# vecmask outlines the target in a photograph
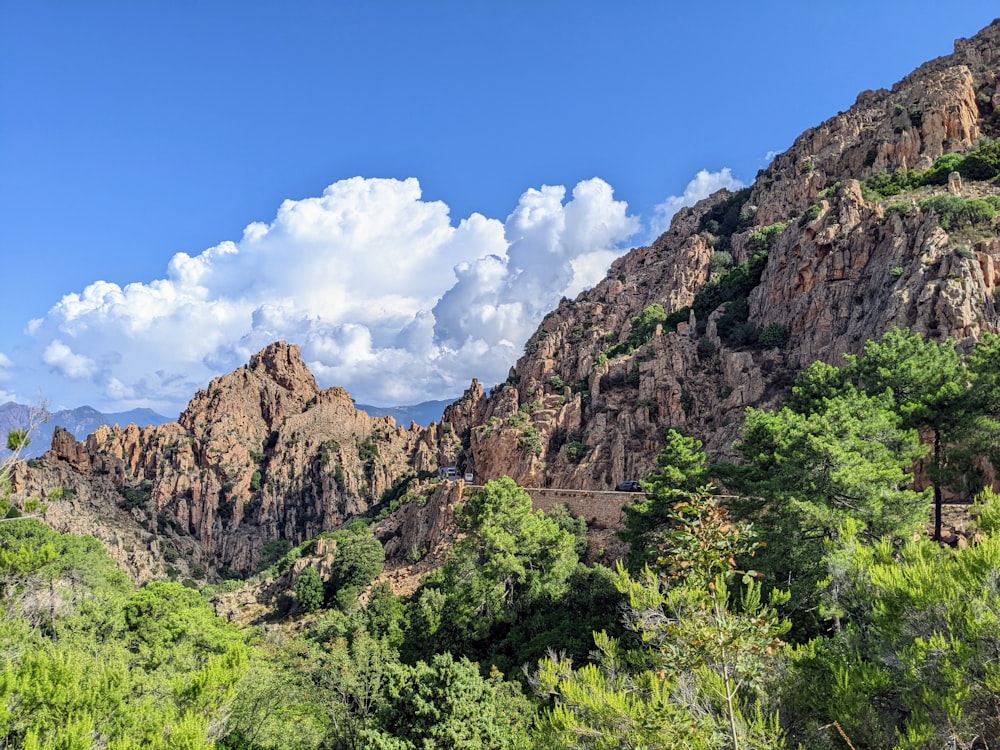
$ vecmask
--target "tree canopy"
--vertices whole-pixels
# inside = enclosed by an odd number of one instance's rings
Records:
[[[1000,443],[1000,338],[987,336],[964,359],[953,342],[931,342],[896,330],[838,367],[818,363],[802,374],[782,408],[747,411],[739,465],[711,465],[700,441],[671,430],[637,500],[626,512],[629,566],[583,565],[585,523],[564,510],[534,511],[530,496],[509,479],[490,482],[455,512],[461,536],[441,568],[425,576],[414,594],[398,597],[383,579],[384,552],[371,527],[359,522],[324,534],[332,543],[272,544],[273,563],[250,585],[285,588],[278,598],[295,605],[271,613],[267,628],[235,625],[216,616],[208,597],[223,587],[156,581],[138,588],[121,575],[96,539],[57,533],[36,519],[12,518],[0,523],[0,745],[47,749],[216,748],[228,750],[320,750],[486,748],[641,748],[926,750],[991,747],[1000,743],[1000,582],[1000,501],[988,485]],[[914,466],[931,480],[937,497],[977,495],[972,511],[977,523],[954,549],[924,538],[931,492],[914,490]]]

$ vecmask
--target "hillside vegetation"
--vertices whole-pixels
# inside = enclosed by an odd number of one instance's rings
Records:
[[[673,431],[625,522],[630,558],[613,569],[580,563],[584,525],[561,510],[533,512],[530,497],[509,478],[489,483],[457,511],[462,538],[412,596],[397,598],[385,584],[372,585],[385,562],[381,545],[364,523],[286,551],[261,576],[285,581],[281,607],[267,630],[233,625],[214,615],[209,599],[242,586],[236,581],[200,592],[177,583],[157,582],[138,589],[116,570],[99,542],[59,533],[12,510],[0,525],[0,652],[0,736],[5,746],[32,748],[641,748],[889,748],[988,747],[1000,739],[1000,671],[994,658],[1000,639],[1000,504],[978,470],[983,449],[1000,444],[1000,337],[987,336],[969,358],[904,331],[893,331],[839,368],[819,363],[797,380],[788,403],[776,411],[750,411],[740,445],[742,464],[711,464],[699,441]],[[955,549],[927,538],[934,494],[978,487],[975,530]],[[914,491],[911,469],[922,458],[935,490]],[[930,457],[918,438],[921,428],[940,431],[940,450]]]

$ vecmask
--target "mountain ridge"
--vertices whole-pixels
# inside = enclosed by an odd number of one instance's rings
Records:
[[[0,405],[0,432],[5,435],[12,430],[32,428],[29,435],[31,442],[21,454],[23,458],[34,458],[42,455],[50,445],[55,427],[59,426],[68,430],[78,439],[84,439],[100,425],[133,424],[143,426],[164,424],[174,420],[147,408],[138,408],[122,412],[104,413],[88,405],[51,412],[43,407],[34,407],[9,401]],[[3,445],[0,449],[0,460],[11,454]]]
[[[404,429],[391,418],[366,415],[342,388],[319,389],[295,345],[275,341],[235,372],[219,377],[195,395],[177,423],[155,427],[100,427],[83,442],[58,429],[46,457],[14,474],[20,497],[65,486],[109,505],[107,517],[122,512],[120,525],[103,534],[160,561],[148,569],[163,570],[167,544],[192,566],[243,573],[252,569],[265,543],[278,538],[295,543],[384,509],[441,465],[455,465],[481,482],[507,475],[526,486],[593,492],[649,473],[668,429],[678,429],[703,440],[712,455],[733,460],[745,409],[780,404],[796,375],[817,359],[835,364],[893,327],[905,327],[932,339],[954,338],[966,351],[984,332],[1000,332],[997,300],[1000,239],[996,221],[948,227],[934,199],[1000,201],[996,180],[951,179],[886,198],[868,184],[874,176],[930,169],[946,154],[972,154],[1000,138],[1000,21],[970,39],[957,41],[954,54],[928,62],[889,89],[861,93],[853,107],[806,131],[742,192],[721,191],[676,215],[667,233],[615,261],[605,279],[572,300],[564,299],[541,323],[505,382],[487,392],[477,380],[445,410],[439,423]],[[423,525],[427,518],[410,510],[409,525]],[[100,532],[101,510],[94,510],[89,524]],[[50,502],[51,518],[67,503]],[[83,490],[92,480],[106,489]]]
[[[400,405],[389,407],[381,407],[363,404],[356,404],[357,408],[373,417],[392,417],[397,424],[404,425],[412,421],[423,427],[429,426],[431,422],[441,422],[444,409],[458,399],[449,400],[431,400],[409,405]]]

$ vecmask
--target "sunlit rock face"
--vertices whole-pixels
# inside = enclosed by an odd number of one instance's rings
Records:
[[[722,191],[676,215],[669,230],[648,247],[637,248],[615,261],[604,279],[572,300],[564,299],[543,321],[503,384],[473,383],[436,425],[409,428],[360,412],[343,389],[319,390],[296,345],[277,342],[196,394],[176,425],[100,429],[82,443],[59,431],[46,458],[15,475],[19,494],[48,494],[55,485],[73,489],[75,496],[51,501],[45,517],[58,528],[96,534],[134,577],[148,579],[173,565],[245,572],[253,568],[265,543],[277,538],[299,543],[371,509],[403,477],[454,465],[477,483],[507,475],[528,487],[604,491],[648,473],[670,427],[701,438],[716,457],[732,458],[746,408],[780,404],[796,375],[817,359],[837,364],[892,327],[902,326],[937,339],[954,338],[967,350],[983,333],[1000,331],[995,301],[1000,243],[995,223],[950,232],[938,214],[917,204],[939,193],[967,200],[1000,195],[997,184],[966,179],[881,199],[864,186],[871,176],[901,169],[927,170],[941,155],[968,153],[1000,134],[1000,22],[957,44],[954,54],[929,62],[888,90],[861,93],[853,107],[803,134],[740,194]],[[406,507],[381,527],[389,554],[404,557],[417,548],[433,550],[437,560],[454,531],[449,511],[461,498],[443,490],[426,508]],[[768,254],[740,298],[742,317],[734,327],[732,310],[707,293],[722,275],[764,251]],[[661,308],[660,324],[640,333],[640,319]],[[599,517],[600,495],[577,501]],[[750,330],[769,333],[750,341],[744,334]]]
[[[466,395],[475,404],[445,416],[455,422],[476,467],[485,476],[510,475],[523,482],[546,486],[607,488],[624,479],[641,478],[651,469],[665,429],[675,427],[702,438],[714,454],[732,458],[746,406],[772,406],[785,395],[794,377],[817,358],[834,364],[896,325],[939,339],[951,337],[968,349],[983,332],[999,330],[994,297],[1000,246],[995,227],[948,233],[937,215],[915,205],[935,193],[948,193],[948,185],[881,200],[862,186],[871,175],[903,169],[927,170],[942,154],[967,153],[1000,133],[1000,23],[995,23],[972,39],[957,41],[953,55],[930,61],[889,90],[863,92],[851,109],[806,132],[738,197],[723,191],[676,215],[670,230],[649,247],[638,248],[616,261],[604,280],[572,301],[564,300],[539,327],[507,381],[487,396],[475,391]],[[781,325],[788,333],[783,347],[737,346],[717,334],[724,306],[669,327],[629,354],[608,356],[632,334],[631,320],[656,303],[668,314],[693,303],[713,273],[713,256],[722,249],[739,265],[759,249],[762,233],[777,224],[785,229],[773,235],[760,283],[748,294],[748,320],[759,329]],[[960,198],[975,199],[999,194],[994,183],[963,180]],[[727,229],[725,207],[737,212]]]

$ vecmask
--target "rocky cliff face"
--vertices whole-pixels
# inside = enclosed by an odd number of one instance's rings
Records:
[[[192,564],[248,571],[266,542],[280,537],[297,543],[367,510],[402,477],[453,463],[480,482],[506,475],[529,487],[600,489],[649,473],[667,428],[677,428],[702,438],[716,455],[732,457],[746,407],[776,405],[798,373],[818,358],[835,364],[893,326],[905,326],[931,337],[952,337],[968,348],[983,332],[1000,330],[995,299],[1000,248],[998,224],[946,229],[938,213],[919,204],[937,192],[978,199],[1000,194],[997,183],[958,181],[884,199],[864,187],[869,177],[902,169],[927,169],[943,154],[968,152],[1000,134],[1000,21],[971,39],[957,41],[954,54],[928,63],[889,90],[864,92],[851,109],[805,133],[745,190],[735,194],[723,191],[676,216],[668,233],[616,261],[604,281],[549,313],[506,381],[487,394],[478,381],[445,412],[441,425],[406,429],[359,412],[343,389],[320,390],[294,347],[278,342],[197,394],[177,424],[151,428],[101,428],[81,444],[59,432],[48,455],[22,478],[22,487],[44,494],[56,481],[80,484],[87,477],[117,492],[113,512],[93,511],[95,528],[120,511],[144,524],[147,535],[116,543],[122,549],[141,544],[154,558],[169,541]],[[382,529],[395,555],[435,550],[446,537],[454,498],[441,496],[423,512],[411,504]],[[660,308],[659,326],[640,332],[644,314]],[[720,277],[731,285],[743,278],[737,297],[719,292]]]
[[[893,326],[904,326],[936,338],[953,337],[968,347],[985,331],[997,331],[1000,324],[994,299],[1000,250],[997,226],[949,234],[936,213],[918,208],[919,200],[948,188],[930,188],[884,201],[863,188],[862,181],[877,173],[929,168],[942,154],[963,153],[1000,134],[1000,21],[971,39],[957,41],[954,54],[926,64],[891,89],[860,94],[854,107],[805,133],[741,194],[720,193],[676,216],[671,228],[650,247],[637,249],[617,261],[604,281],[572,301],[564,300],[533,336],[509,378],[488,398],[473,386],[460,407],[444,414],[460,435],[478,475],[489,478],[506,474],[533,485],[602,488],[627,478],[642,478],[651,468],[664,431],[672,426],[703,438],[715,454],[731,457],[746,406],[774,405],[800,371],[818,358],[835,364]],[[739,345],[719,335],[725,305],[659,332],[629,354],[616,351],[632,334],[632,319],[656,303],[669,313],[692,304],[712,274],[722,249],[737,263],[749,260],[764,244],[769,251],[763,273],[747,299],[748,323],[788,334],[784,347]],[[998,194],[996,183],[967,183],[950,189],[966,199]]]
[[[155,519],[151,524],[144,513],[129,508],[113,479],[109,475],[79,471],[80,465],[67,461],[47,459],[18,464],[10,479],[16,498],[34,497],[45,501],[43,520],[59,532],[93,536],[100,540],[121,569],[138,584],[167,577],[171,572],[180,577],[190,576],[201,556],[196,541],[179,534],[166,523],[158,530]]]
[[[437,429],[399,428],[391,418],[373,418],[355,409],[351,397],[341,389],[320,390],[301,358],[299,347],[278,341],[253,357],[247,366],[215,380],[196,395],[177,423],[149,428],[100,428],[81,444],[65,431],[56,431],[51,452],[28,470],[19,490],[48,495],[39,474],[48,470],[50,485],[56,484],[58,470],[72,469],[81,478],[69,483],[76,485],[99,483],[105,490],[104,510],[96,516],[128,509],[149,529],[166,528],[197,543],[181,554],[194,564],[238,571],[251,569],[266,541],[281,538],[297,543],[342,525],[345,519],[364,513],[401,477],[437,467]],[[50,502],[47,516],[57,527],[70,528],[57,519],[62,518],[62,502]]]

